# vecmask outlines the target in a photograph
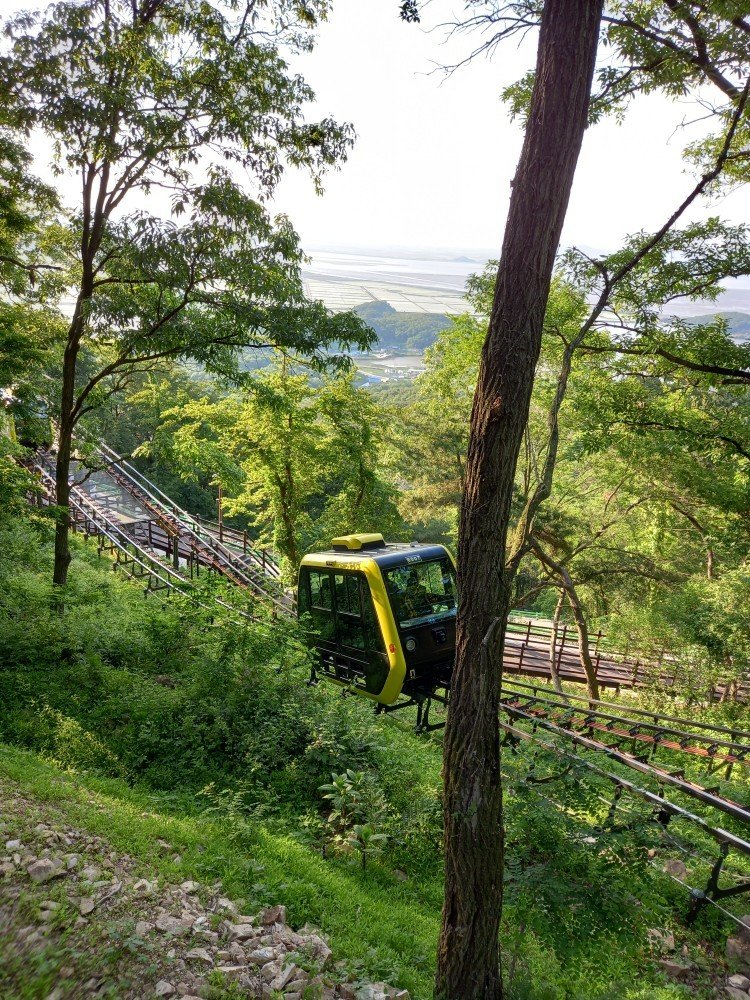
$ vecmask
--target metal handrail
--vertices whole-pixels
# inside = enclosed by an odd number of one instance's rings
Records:
[[[245,566],[237,561],[235,555],[221,541],[214,538],[212,534],[201,530],[203,526],[201,521],[182,509],[157,486],[125,459],[120,456],[106,444],[102,444],[97,450],[113,465],[117,466],[124,476],[131,481],[149,497],[155,505],[165,507],[169,513],[179,521],[184,528],[194,536],[197,540],[211,549],[214,555],[227,561],[235,572],[240,574],[248,586],[263,593],[268,593],[259,585],[247,576]],[[263,555],[250,548],[248,552],[265,577],[270,575],[263,571],[265,567]],[[279,600],[275,595],[268,592],[269,599],[284,606],[284,600]],[[271,578],[275,581],[275,573]]]
[[[271,592],[272,580],[268,581],[269,587],[265,587],[248,575],[246,569],[242,564],[238,566],[233,554],[209,534],[202,534],[193,517],[184,511],[129,463],[105,444],[97,449],[103,457],[109,461],[111,466],[117,466],[124,477],[145,494],[157,508],[166,508],[166,513],[177,520],[179,526],[198,543],[203,546],[214,556],[218,563],[226,562],[233,573],[238,576],[244,585],[268,598],[278,609],[288,613],[287,601]],[[113,471],[104,469],[105,474],[113,475]]]

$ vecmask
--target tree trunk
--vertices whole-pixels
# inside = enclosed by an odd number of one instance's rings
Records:
[[[587,683],[587,690],[590,698],[598,700],[600,695],[595,667],[591,659],[589,643],[588,629],[584,611],[571,576],[567,568],[544,551],[537,540],[532,539],[532,549],[539,560],[553,572],[561,584],[561,593],[566,595],[573,614],[578,636],[579,657]]]
[[[574,585],[568,576],[566,591],[569,603],[573,614],[578,636],[579,657],[587,682],[587,690],[589,698],[599,700],[600,694],[596,670],[592,661],[590,653],[588,629],[584,611],[579,599]]]
[[[55,469],[57,517],[55,533],[53,584],[57,586],[64,586],[67,581],[68,570],[71,560],[69,541],[69,529],[70,467],[72,448],[72,440],[75,423],[74,417],[76,372],[80,341],[81,321],[81,304],[79,300],[70,328],[63,361],[62,382],[60,405],[58,450]]]
[[[556,647],[560,615],[562,610],[565,597],[565,592],[561,588],[553,616],[549,650],[550,674],[553,686],[556,692],[564,695],[557,663],[557,647]]]
[[[515,469],[528,412],[552,271],[587,118],[602,4],[601,0],[547,0],[542,14],[535,82],[529,119],[510,204],[487,339],[484,344],[473,407],[459,535],[459,602],[456,657],[444,746],[445,891],[435,990],[440,1000],[467,1000],[502,997],[498,937],[502,900],[503,856],[502,801],[499,767],[499,700],[503,647],[513,579],[504,567],[508,524]]]

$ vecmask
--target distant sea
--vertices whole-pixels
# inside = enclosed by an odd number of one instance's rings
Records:
[[[425,250],[398,248],[371,248],[330,247],[307,249],[311,262],[303,269],[307,278],[328,281],[380,286],[387,285],[409,286],[431,291],[463,294],[467,278],[472,274],[481,272],[491,255],[488,251],[465,252],[446,250]]]
[[[393,298],[396,308],[408,308],[415,295],[419,295],[422,311],[442,311],[441,303],[448,301],[460,303],[468,276],[481,272],[486,262],[498,253],[487,249],[428,249],[392,247],[315,246],[306,248],[310,261],[303,269],[305,279],[319,296],[345,308],[351,308],[351,299]],[[750,314],[750,277],[726,280],[725,291],[714,301],[675,301],[663,311],[665,316],[694,317],[720,312],[741,312]],[[406,296],[406,303],[395,301],[401,296]]]

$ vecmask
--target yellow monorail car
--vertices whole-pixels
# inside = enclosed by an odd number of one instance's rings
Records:
[[[444,546],[415,543],[386,543],[381,534],[355,534],[333,539],[332,550],[306,555],[300,566],[298,592],[298,614],[310,616],[312,627],[311,643],[319,653],[317,669],[330,679],[367,696],[383,706],[391,705],[403,694],[418,700],[431,696],[437,686],[447,687],[455,655],[455,622],[457,598],[455,567],[452,557]]]

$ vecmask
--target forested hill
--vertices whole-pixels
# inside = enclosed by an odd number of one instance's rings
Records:
[[[354,311],[365,320],[377,334],[379,343],[383,348],[391,348],[403,351],[422,351],[433,344],[439,333],[450,325],[450,319],[443,314],[400,312],[384,301],[373,301],[357,306]]]
[[[711,316],[692,316],[686,318],[686,322],[692,325],[696,325],[707,322],[708,319],[720,318],[726,320],[728,328],[733,340],[740,343],[750,342],[750,313],[735,311],[719,312]]]

